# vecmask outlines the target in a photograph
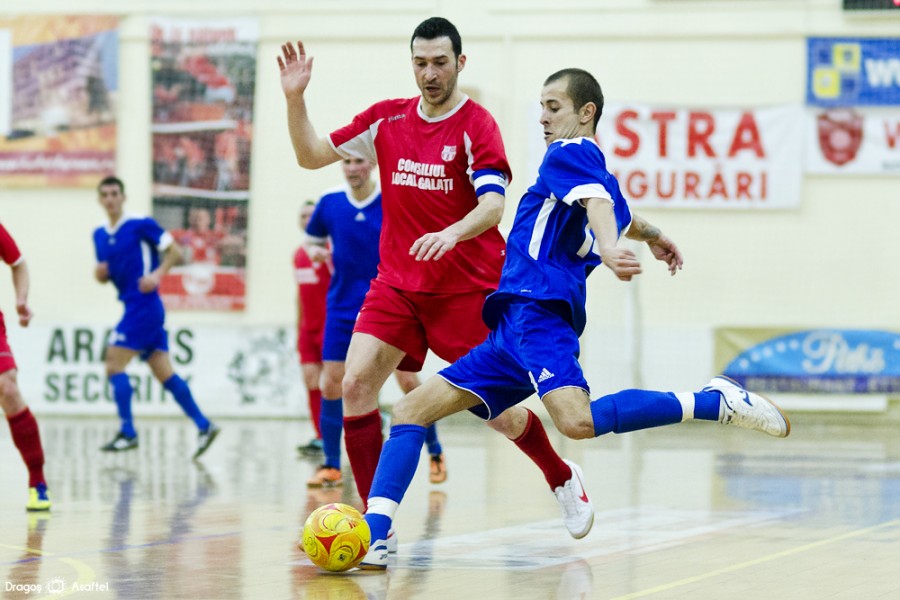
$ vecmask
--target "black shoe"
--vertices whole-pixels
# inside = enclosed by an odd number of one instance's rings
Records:
[[[298,453],[305,457],[316,458],[324,455],[323,448],[323,444],[322,440],[317,438],[312,440],[306,445],[297,446]]]
[[[108,452],[117,452],[130,450],[138,448],[138,440],[137,436],[129,437],[120,432],[119,432],[114,439],[100,448],[101,451]]]
[[[193,457],[195,459],[199,458],[203,454],[204,454],[220,432],[220,428],[213,423],[210,423],[206,431],[200,431],[198,438],[198,447]]]

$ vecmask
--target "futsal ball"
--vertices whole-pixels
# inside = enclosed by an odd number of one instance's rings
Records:
[[[311,513],[305,522],[300,545],[314,564],[323,569],[336,572],[348,570],[359,564],[367,553],[370,542],[370,530],[363,516],[353,507],[340,503],[331,503],[318,508]]]

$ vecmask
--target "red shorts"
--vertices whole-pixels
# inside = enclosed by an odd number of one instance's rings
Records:
[[[5,324],[2,313],[0,313],[0,373],[2,373],[17,368],[11,349],[8,343]]]
[[[447,362],[454,362],[486,339],[489,332],[481,317],[482,307],[491,290],[446,294],[439,294],[405,291],[388,286],[376,278],[372,282],[356,322],[354,331],[368,334],[405,352],[406,356],[399,366],[400,370],[417,372],[421,370],[428,349]]]
[[[324,329],[313,330],[301,329],[298,332],[298,341],[297,348],[300,360],[300,364],[322,363],[322,348]]]

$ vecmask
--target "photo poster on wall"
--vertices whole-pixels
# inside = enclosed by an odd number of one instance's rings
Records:
[[[184,249],[185,263],[170,270],[159,288],[167,308],[176,309],[239,311],[245,308],[245,273],[250,169],[258,27],[255,19],[194,20],[190,19],[153,18],[150,25],[151,55],[153,215]]]
[[[0,17],[0,187],[94,187],[101,177],[115,171],[116,133],[116,104],[118,92],[118,16],[41,16]]]
[[[831,174],[900,175],[900,38],[807,38],[808,69],[806,96],[809,107],[806,145],[807,171],[812,173]]]

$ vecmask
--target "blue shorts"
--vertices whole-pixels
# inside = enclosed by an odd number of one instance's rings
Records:
[[[114,330],[110,334],[108,345],[121,347],[138,352],[141,359],[146,361],[156,351],[168,352],[168,334],[164,327],[165,315],[162,303],[157,295],[149,295],[146,299],[126,302],[124,315]]]
[[[348,350],[356,319],[356,313],[350,319],[342,315],[336,315],[326,312],[326,320],[322,345],[322,360],[344,362],[346,359]]]
[[[590,392],[578,360],[580,349],[578,337],[570,324],[557,313],[536,302],[511,302],[505,309],[496,329],[491,332],[486,340],[455,363],[437,373],[453,386],[471,392],[484,403],[469,410],[478,416],[488,421],[537,392],[540,398],[554,390],[571,386]]]

